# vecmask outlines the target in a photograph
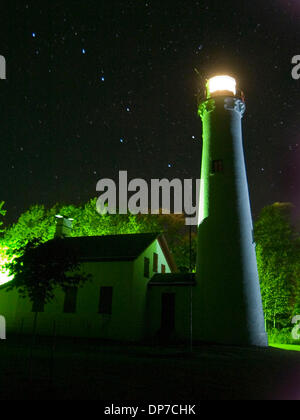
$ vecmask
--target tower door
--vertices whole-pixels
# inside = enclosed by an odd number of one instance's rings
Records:
[[[168,334],[174,331],[175,327],[175,293],[162,293],[161,302],[161,330],[166,334]]]

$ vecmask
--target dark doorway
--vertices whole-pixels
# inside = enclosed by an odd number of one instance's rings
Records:
[[[172,333],[174,331],[175,327],[175,293],[162,293],[161,308],[161,330],[164,334],[168,335]]]
[[[113,288],[109,286],[105,286],[100,288],[100,293],[99,304],[98,313],[103,314],[109,315],[112,314],[112,304],[113,292]]]

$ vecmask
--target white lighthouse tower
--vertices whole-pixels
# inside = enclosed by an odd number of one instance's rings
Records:
[[[217,76],[208,80],[205,98],[199,103],[199,112],[203,126],[203,145],[201,175],[200,208],[200,217],[198,230],[197,283],[194,293],[194,321],[193,326],[194,338],[204,341],[233,345],[246,345],[267,346],[267,337],[264,325],[264,319],[257,268],[253,230],[244,157],[241,122],[245,109],[243,95],[237,90],[235,78],[227,76]]]

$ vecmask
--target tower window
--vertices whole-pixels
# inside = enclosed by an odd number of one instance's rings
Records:
[[[113,288],[111,287],[101,287],[100,289],[99,308],[98,312],[101,314],[111,314],[112,312],[112,300]]]
[[[75,313],[76,311],[77,293],[78,289],[75,287],[69,287],[65,289],[64,311],[64,313]]]
[[[153,272],[157,272],[158,270],[158,255],[157,253],[153,253]]]
[[[144,259],[144,277],[149,278],[150,272],[150,259],[146,257]]]
[[[166,266],[163,264],[161,264],[161,273],[163,273],[163,275],[166,271]]]
[[[212,173],[223,172],[223,160],[217,159],[219,160],[213,160],[212,163]]]

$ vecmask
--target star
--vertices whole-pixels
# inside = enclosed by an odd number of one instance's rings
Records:
[[[142,8],[131,9],[132,25],[127,25],[128,9],[124,6],[115,14],[110,26],[105,24],[106,18],[98,1],[88,13],[84,2],[76,2],[72,14],[65,1],[49,15],[39,7],[35,8],[27,1],[17,9],[19,16],[26,24],[18,26],[8,39],[9,48],[14,52],[18,84],[10,84],[10,93],[17,101],[18,112],[6,106],[6,117],[1,129],[3,164],[0,169],[2,178],[23,169],[28,174],[27,161],[36,176],[32,189],[32,201],[39,202],[45,197],[42,187],[48,179],[48,173],[42,171],[43,165],[55,150],[70,154],[78,167],[86,158],[88,169],[76,187],[68,175],[69,165],[63,158],[55,160],[55,169],[51,176],[54,184],[62,179],[62,199],[68,202],[78,195],[85,199],[85,189],[96,175],[93,168],[104,166],[107,173],[114,169],[114,160],[123,159],[129,147],[134,158],[126,161],[128,171],[134,166],[137,176],[152,176],[152,170],[167,176],[176,171],[185,178],[199,178],[202,150],[201,122],[197,114],[197,96],[203,94],[206,78],[223,71],[232,72],[241,83],[239,87],[245,91],[247,110],[243,122],[244,148],[254,213],[258,213],[265,204],[275,201],[291,201],[299,196],[289,196],[286,186],[290,175],[296,177],[297,171],[291,166],[300,159],[300,141],[298,137],[296,84],[290,75],[292,55],[297,54],[295,17],[290,15],[290,26],[286,27],[288,13],[293,10],[282,3],[286,16],[265,3],[261,13],[254,14],[251,21],[244,19],[243,5],[228,6],[225,10],[210,10],[209,2],[193,1],[187,10],[182,9],[181,2],[174,0],[171,14],[167,13],[162,2],[144,0]],[[12,208],[15,203],[18,210],[31,203],[23,203],[19,195],[7,190],[3,194]],[[277,189],[274,195],[267,187],[272,175]],[[253,62],[253,68],[248,73],[239,63]],[[11,214],[8,210],[7,218],[8,222],[20,216],[19,211]],[[98,137],[102,139],[99,157],[95,157]],[[49,203],[56,200],[55,191],[49,191]],[[108,10],[114,11],[113,2],[107,2]],[[260,165],[268,160],[272,166],[265,168]],[[181,155],[173,163],[166,160]],[[163,21],[155,21],[160,13]],[[229,13],[231,18],[229,23],[225,18]],[[10,65],[6,70],[10,78]],[[56,173],[59,177],[58,181],[53,178]],[[5,91],[5,82],[0,81]],[[42,106],[49,99],[47,107]],[[261,195],[261,188],[267,193]],[[44,182],[39,183],[39,175]],[[195,75],[192,68],[198,69]]]

